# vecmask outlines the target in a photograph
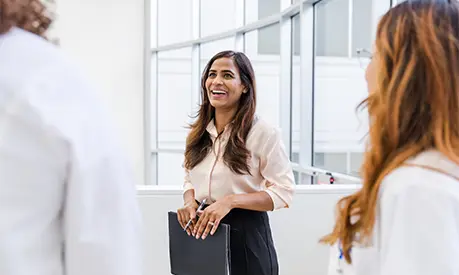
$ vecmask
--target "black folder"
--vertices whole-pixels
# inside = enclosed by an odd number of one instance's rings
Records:
[[[192,236],[188,236],[179,223],[177,219],[177,213],[173,212],[168,212],[169,236],[169,247],[171,274],[178,275],[230,275],[230,226],[226,224],[220,224],[214,235],[208,235],[205,240],[200,239],[198,240]]]

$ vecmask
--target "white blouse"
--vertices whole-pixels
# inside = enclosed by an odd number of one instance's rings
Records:
[[[459,274],[459,181],[452,177],[438,172],[418,167],[403,166],[390,173],[383,181],[377,208],[377,217],[372,242],[369,247],[354,247],[352,251],[353,265],[349,267],[344,264],[344,275],[454,275]],[[408,162],[427,165],[441,169],[459,178],[459,166],[449,160],[437,151],[429,151],[422,153]],[[336,274],[338,262],[336,260],[329,269],[329,274]],[[336,251],[332,251],[332,255],[337,256]]]
[[[212,202],[231,194],[240,194],[260,191],[264,191],[268,193],[272,199],[274,204],[274,209],[278,209],[287,207],[291,204],[294,191],[294,177],[290,161],[281,139],[281,135],[279,130],[271,126],[262,119],[258,118],[252,127],[246,141],[247,148],[251,153],[251,158],[249,162],[251,175],[240,175],[232,172],[228,166],[223,162],[223,154],[230,135],[230,123],[219,137],[213,120],[208,125],[207,130],[211,137],[213,142],[213,149],[204,160],[190,171],[185,170],[184,192],[191,189],[195,189],[195,197],[199,201],[209,197]]]
[[[141,275],[142,226],[136,198],[135,181],[118,144],[117,134],[110,125],[110,121],[95,98],[96,94],[76,67],[62,55],[61,51],[39,37],[19,29],[14,29],[0,38],[0,275]]]

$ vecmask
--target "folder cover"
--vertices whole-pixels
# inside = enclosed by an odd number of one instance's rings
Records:
[[[200,239],[198,240],[194,237],[187,234],[178,222],[176,212],[168,212],[169,234],[169,246],[171,273],[175,275],[230,275],[230,225],[220,223],[220,224],[214,235],[208,235],[205,240]]]

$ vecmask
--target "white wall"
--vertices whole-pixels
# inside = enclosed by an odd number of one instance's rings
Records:
[[[87,71],[109,108],[118,124],[123,141],[131,159],[136,173],[138,183],[143,185],[144,161],[143,95],[144,35],[144,0],[57,0],[56,6],[58,19],[55,24],[53,31],[53,37],[59,38],[62,49],[70,54]]]
[[[357,187],[353,185],[315,185],[311,186],[298,186],[293,204],[290,209],[285,209],[270,213],[271,224],[275,246],[277,250],[280,267],[280,275],[326,275],[329,257],[329,248],[318,243],[319,238],[331,231],[334,220],[334,208],[338,199],[355,191]],[[167,215],[168,211],[175,211],[182,203],[181,192],[178,188],[174,189],[170,187],[164,188],[160,186],[152,187],[139,187],[138,197],[142,211],[145,225],[145,256],[146,271],[144,275],[163,275],[170,274],[168,235],[168,224]]]

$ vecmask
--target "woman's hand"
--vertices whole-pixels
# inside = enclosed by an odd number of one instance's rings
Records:
[[[228,196],[208,206],[205,210],[198,213],[199,217],[197,224],[194,227],[193,235],[198,239],[202,236],[202,239],[205,239],[209,233],[209,231],[212,236],[218,228],[220,221],[233,209],[231,196]]]
[[[189,220],[192,219],[192,221],[190,225],[187,229],[186,231],[188,235],[191,235],[194,229],[194,225],[196,216],[196,211],[198,207],[198,205],[195,200],[191,202],[186,204],[181,208],[177,210],[177,217],[180,224],[184,229]]]

